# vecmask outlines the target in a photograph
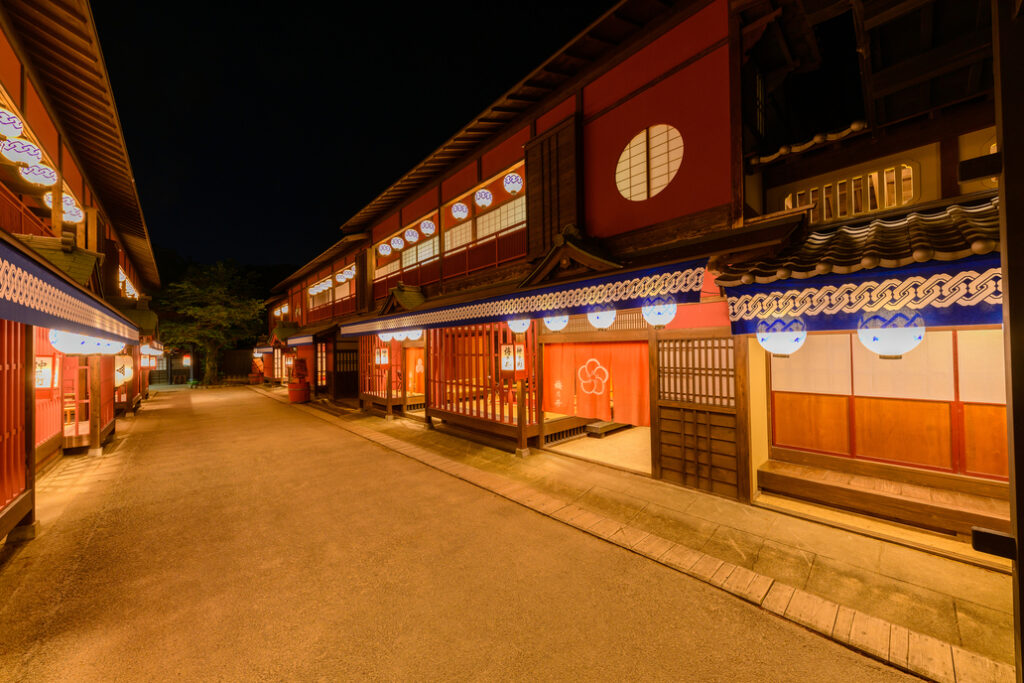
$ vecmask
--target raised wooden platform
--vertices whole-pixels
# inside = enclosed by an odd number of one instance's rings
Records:
[[[773,460],[758,469],[758,484],[761,489],[795,498],[941,532],[969,535],[972,525],[1006,532],[1010,531],[1008,502],[1004,499],[870,476]]]

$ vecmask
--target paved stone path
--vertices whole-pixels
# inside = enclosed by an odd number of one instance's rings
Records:
[[[119,422],[119,437],[103,457],[68,457],[40,483],[41,534],[35,541],[0,552],[0,680],[501,680],[876,681],[914,680],[689,577],[364,440],[305,413],[241,388],[169,393],[151,400],[135,420]]]

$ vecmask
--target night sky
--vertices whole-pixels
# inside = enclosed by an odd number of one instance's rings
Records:
[[[95,2],[93,10],[152,242],[158,250],[174,249],[190,261],[211,262],[229,257],[242,264],[303,264],[340,238],[339,226],[610,7],[613,2],[460,2],[411,4],[400,10],[395,3],[207,2]]]

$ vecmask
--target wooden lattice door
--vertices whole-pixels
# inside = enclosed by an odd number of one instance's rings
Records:
[[[671,482],[737,499],[747,497],[747,454],[744,416],[739,409],[737,371],[743,365],[738,358],[742,347],[735,344],[732,337],[717,337],[658,339],[657,344],[656,414],[652,422],[652,452],[654,476]]]

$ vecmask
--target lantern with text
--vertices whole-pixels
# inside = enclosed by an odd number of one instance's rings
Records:
[[[769,323],[762,321],[757,326],[756,338],[760,345],[775,357],[788,357],[802,347],[807,337],[807,331],[806,326],[801,319],[795,318],[789,320],[779,319]]]
[[[925,329],[925,322],[920,313],[899,311],[889,314],[880,311],[862,317],[858,324],[858,337],[863,345],[883,359],[898,359],[918,346],[923,340]]]

